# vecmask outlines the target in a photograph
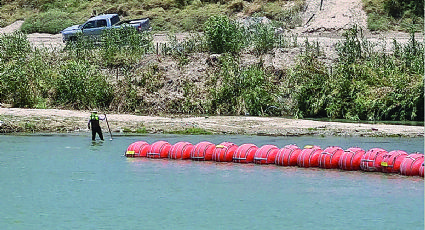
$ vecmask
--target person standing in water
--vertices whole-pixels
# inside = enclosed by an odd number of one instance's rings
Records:
[[[89,130],[91,125],[92,135],[92,141],[95,141],[96,133],[97,133],[102,141],[104,140],[103,137],[102,131],[99,122],[99,120],[105,120],[105,117],[99,116],[97,113],[97,111],[92,111],[90,117],[90,119],[88,123]]]

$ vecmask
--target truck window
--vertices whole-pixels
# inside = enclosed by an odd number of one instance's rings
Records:
[[[97,23],[96,27],[106,27],[107,25],[107,21],[105,20],[98,20]]]
[[[114,25],[120,21],[119,17],[120,16],[116,15],[112,17],[111,20],[111,25]]]
[[[83,29],[86,29],[95,28],[95,21],[90,21],[86,23],[83,27]]]

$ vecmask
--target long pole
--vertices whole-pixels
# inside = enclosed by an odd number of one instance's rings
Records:
[[[107,118],[106,114],[104,114],[105,116],[105,118],[107,125],[110,135],[110,139],[112,142],[112,135],[109,124]]]

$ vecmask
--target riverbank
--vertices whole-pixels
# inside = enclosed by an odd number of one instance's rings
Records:
[[[178,133],[193,130],[202,131],[203,133],[220,134],[262,135],[275,136],[301,136],[305,135],[332,136],[387,136],[420,137],[424,137],[424,126],[416,126],[355,123],[329,122],[275,117],[228,116],[177,116],[173,115],[165,116],[142,116],[127,114],[107,114],[109,124],[113,133]],[[33,132],[42,133],[52,133],[50,132],[68,133],[89,132],[87,125],[89,115],[89,111],[62,110],[56,109],[31,109],[9,108],[0,108],[0,133],[29,133]],[[102,122],[104,132],[108,131],[107,130],[106,122]]]

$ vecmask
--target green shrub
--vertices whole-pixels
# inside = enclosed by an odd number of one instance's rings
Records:
[[[243,28],[236,23],[225,16],[211,16],[205,24],[204,31],[210,52],[215,53],[224,53],[228,52],[233,53],[238,53],[243,47]]]
[[[330,74],[326,65],[319,60],[319,56],[310,45],[306,44],[306,53],[301,56],[293,72],[290,80],[295,86],[294,96],[297,109],[296,115],[307,117],[319,117],[342,118],[356,120],[403,120],[423,120],[424,102],[424,84],[423,80],[424,68],[423,43],[416,41],[413,32],[409,43],[401,44],[394,41],[392,52],[382,51],[386,48],[370,42],[362,36],[362,32],[355,26],[345,33],[345,40],[337,45],[338,61]]]
[[[32,77],[27,74],[26,70],[21,67],[25,63],[17,62],[10,62],[8,65],[2,66],[0,74],[0,100],[6,102],[11,103],[13,107],[22,107],[29,108],[35,105],[37,101],[35,94],[36,87],[34,84],[36,83]]]
[[[67,61],[62,67],[60,74],[56,80],[55,96],[55,100],[58,105],[70,106],[75,109],[104,108],[108,107],[113,98],[113,90],[111,86],[101,74],[97,72],[94,68],[87,63],[80,61]]]
[[[152,44],[153,36],[148,32],[143,32],[141,33],[131,27],[124,27],[120,28],[107,30],[102,34],[102,40],[100,48],[102,58],[106,66],[114,67],[121,66],[127,66],[135,63],[139,60],[142,55],[152,50]]]
[[[258,24],[253,28],[254,34],[253,38],[254,50],[257,52],[261,54],[262,53],[266,53],[272,50],[275,46],[277,40],[274,29],[271,25],[267,24]]]
[[[368,15],[368,28],[373,31],[378,30],[384,31],[391,30],[402,30],[407,32],[411,30],[420,31],[424,31],[424,1],[410,0],[363,0],[363,8]]]
[[[275,96],[274,96],[278,88],[272,84],[269,77],[261,65],[255,65],[247,67],[240,67],[237,61],[231,56],[221,57],[221,69],[213,78],[211,82],[211,89],[209,93],[210,103],[208,111],[212,113],[230,115],[244,115],[248,114],[256,116],[266,115],[266,112],[269,107],[276,107]]]
[[[1,63],[5,63],[9,61],[16,60],[25,59],[27,56],[31,51],[31,47],[26,35],[18,31],[10,34],[0,34],[0,61]]]
[[[28,19],[25,20],[20,30],[27,34],[32,33],[44,33],[57,34],[62,30],[77,23],[71,19],[71,15],[58,9],[51,9],[49,11],[31,15]]]
[[[327,117],[326,108],[331,90],[330,87],[330,77],[324,64],[318,60],[317,56],[312,53],[307,53],[307,54],[300,56],[298,61],[292,73],[292,77],[288,80],[294,83],[293,96],[295,99],[297,109],[295,115],[299,117]]]

